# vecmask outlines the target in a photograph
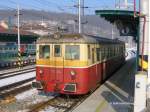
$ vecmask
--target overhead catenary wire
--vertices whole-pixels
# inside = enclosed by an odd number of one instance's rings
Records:
[[[8,0],[9,3],[13,4],[13,5],[15,5],[15,8],[12,9],[16,9],[16,4],[19,4],[20,5],[20,9],[26,9],[28,7],[28,9],[43,10],[46,11],[45,6],[46,5],[48,7],[50,5],[46,4],[40,0],[34,0],[37,3],[34,3],[34,4],[28,4],[27,2],[25,5],[24,3],[21,3],[21,1],[18,2],[15,2],[16,1]],[[42,7],[38,6],[41,5]],[[37,5],[38,2],[38,5]],[[44,3],[44,4],[43,4]],[[43,6],[42,6],[43,5]]]
[[[64,6],[61,6],[55,3],[45,0],[42,0],[45,2],[43,2],[40,0],[33,0],[35,1],[39,4],[44,6],[45,8],[45,5],[48,9],[50,6],[56,7],[59,11],[64,12],[66,12],[64,8],[62,7]]]
[[[37,3],[32,4],[28,4],[28,2],[25,4],[21,2],[23,1],[19,1],[17,2],[13,0],[9,0],[6,2],[8,2],[14,5],[15,6],[11,6],[11,5],[6,7],[6,9],[16,9],[16,4],[18,4],[19,2],[20,8],[21,9],[27,9],[25,8],[29,9],[33,9],[38,10],[48,11],[50,6],[57,8],[57,10],[62,12],[65,13],[72,13],[73,11],[73,9],[75,13],[76,11],[77,10],[72,8],[74,7],[71,7],[65,6],[55,3],[54,1],[46,0],[41,0],[43,1],[39,0],[32,0],[36,2]],[[73,0],[70,2],[74,3],[77,1]],[[4,8],[5,10],[5,7]]]
[[[50,7],[54,7],[55,8],[59,11],[67,13],[69,12],[69,13],[73,12],[73,8],[65,6],[61,5],[63,4],[58,4],[58,2],[50,0],[31,0],[35,2],[32,4],[31,3],[29,4],[28,2],[24,3],[23,1],[19,0],[8,0],[6,1],[14,5],[15,5],[15,6],[12,7],[16,9],[16,8],[16,4],[19,3],[21,9],[26,9],[28,7],[32,9],[41,10],[47,11],[50,10]],[[96,9],[97,9],[101,7],[102,6],[96,6],[90,7],[90,6],[87,8]],[[70,0],[70,2],[69,0],[70,4],[77,2],[77,0]],[[77,9],[74,9],[74,13],[76,10]],[[94,13],[94,10],[93,11]]]
[[[13,10],[16,9],[5,5],[0,4],[0,9],[6,9]]]
[[[19,4],[20,5],[20,9],[26,9],[22,6],[27,6],[31,8],[29,9],[33,9],[33,8],[37,10],[38,9],[42,10],[44,9],[39,7],[29,4],[31,5],[27,4],[24,5],[23,3],[23,5],[20,3],[15,2],[11,0],[9,0],[7,1],[15,6],[8,6],[8,3],[7,6],[3,4],[4,5],[0,4],[0,7],[3,7],[3,9],[7,9],[16,10],[17,9],[16,5]]]

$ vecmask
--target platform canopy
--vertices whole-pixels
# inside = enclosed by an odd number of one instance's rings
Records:
[[[1,26],[0,27],[0,42],[17,42],[18,36],[18,32],[16,28],[10,29],[6,29]],[[33,33],[26,31],[20,29],[20,39],[21,43],[32,43],[36,41],[36,40],[39,36]]]
[[[117,26],[118,30],[120,31],[120,35],[123,36],[132,36],[137,37],[138,35],[139,18],[140,17],[134,17],[134,13],[133,11],[123,10],[97,10],[95,11],[96,15],[97,15],[103,18],[104,18],[111,23]]]

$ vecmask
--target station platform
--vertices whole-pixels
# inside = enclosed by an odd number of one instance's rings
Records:
[[[133,112],[134,92],[134,80],[136,64],[136,59],[134,58],[130,58],[132,59],[128,59],[124,65],[110,78],[102,85],[91,95],[83,102],[72,111],[73,112]]]

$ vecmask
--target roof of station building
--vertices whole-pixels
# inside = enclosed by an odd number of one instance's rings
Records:
[[[127,34],[124,35],[127,36],[125,35],[130,36],[137,36],[138,32],[139,18],[140,17],[134,17],[134,11],[126,10],[119,10],[116,9],[112,10],[97,10],[95,11],[96,15],[100,16],[101,17],[106,19],[104,20],[110,21],[108,22],[115,24],[113,23],[119,22],[121,23],[123,27],[122,28],[128,27],[130,30],[131,31]],[[123,29],[119,29],[120,27],[117,28],[121,31]],[[138,13],[137,11],[136,13]]]
[[[12,42],[17,41],[17,38],[18,32],[16,28],[10,29],[6,29],[1,26],[0,27],[0,41],[4,41],[7,42],[5,41],[10,42],[8,41]],[[33,42],[35,42],[38,37],[39,36],[35,34],[27,31],[21,30],[20,29],[20,34],[21,42],[28,42],[26,43],[31,42],[35,41]]]

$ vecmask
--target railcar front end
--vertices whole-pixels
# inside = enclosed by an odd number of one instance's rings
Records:
[[[37,59],[36,64],[37,62],[36,71],[36,78],[37,82],[34,82],[32,85],[40,90],[47,92],[58,92],[64,94],[86,94],[89,90],[89,70],[87,66],[87,58],[86,53],[82,53],[82,51],[86,51],[86,49],[85,45],[77,44],[66,44],[68,45],[62,44],[49,44],[45,45],[37,45],[38,51]]]

